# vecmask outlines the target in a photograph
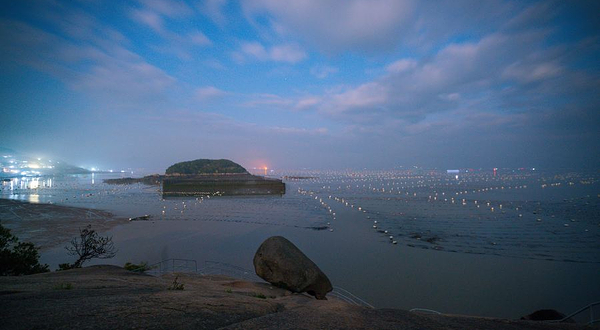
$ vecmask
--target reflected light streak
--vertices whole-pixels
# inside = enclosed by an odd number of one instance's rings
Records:
[[[28,202],[32,203],[36,203],[36,204],[40,202],[39,197],[39,195],[37,194],[32,194],[28,195]]]

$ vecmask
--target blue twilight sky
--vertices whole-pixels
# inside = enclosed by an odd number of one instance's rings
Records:
[[[198,158],[229,158],[247,167],[266,166],[273,168],[388,168],[413,165],[443,168],[468,167],[600,167],[600,1],[516,1],[308,0],[106,1],[100,0],[40,1],[3,1],[0,8],[0,145],[27,153],[61,158],[79,165],[109,168],[131,167],[161,170],[173,162]]]

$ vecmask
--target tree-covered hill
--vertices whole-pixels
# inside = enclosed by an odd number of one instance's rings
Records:
[[[230,160],[224,159],[215,160],[207,159],[198,159],[196,160],[177,163],[167,168],[166,173],[167,175],[178,174],[192,175],[197,174],[215,174],[234,173],[239,174],[248,173],[245,168]]]

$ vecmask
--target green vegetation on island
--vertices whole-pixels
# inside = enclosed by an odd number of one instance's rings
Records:
[[[213,160],[209,159],[197,159],[197,160],[181,162],[175,164],[166,169],[166,175],[191,175],[214,174],[227,174],[231,173],[236,174],[244,174],[249,173],[242,166],[230,160],[224,159]]]

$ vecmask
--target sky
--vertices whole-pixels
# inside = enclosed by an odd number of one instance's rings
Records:
[[[0,145],[26,153],[63,159],[77,165],[105,168],[143,168],[161,171],[175,162],[200,158],[229,158],[248,168],[265,166],[278,169],[388,169],[411,165],[429,168],[558,167],[600,169],[600,1],[521,1],[303,0],[109,1],[97,0],[43,1],[3,1],[0,5]]]

